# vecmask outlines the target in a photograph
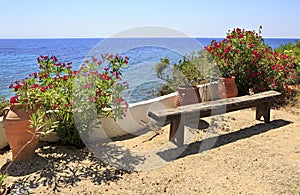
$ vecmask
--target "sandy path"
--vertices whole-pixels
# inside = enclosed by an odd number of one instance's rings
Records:
[[[38,149],[38,156],[31,161],[15,164],[10,170],[10,176],[7,181],[15,188],[13,192],[27,193],[26,192],[51,194],[55,192],[62,194],[300,194],[300,110],[289,108],[288,109],[272,110],[271,115],[272,123],[266,124],[254,120],[255,111],[250,109],[230,113],[225,116],[225,123],[221,126],[222,130],[213,148],[201,149],[202,140],[216,135],[203,131],[193,131],[194,141],[178,159],[171,160],[163,165],[154,169],[130,173],[118,170],[110,166],[102,164],[89,153],[87,149],[80,150],[59,146],[43,146]],[[166,144],[168,135],[168,126],[149,142],[149,139],[156,133],[152,132],[133,139],[117,142],[117,144],[133,151],[148,151]],[[1,155],[0,165],[3,166],[11,156],[9,151]],[[167,153],[173,150],[166,150]],[[209,122],[209,118],[204,119]]]

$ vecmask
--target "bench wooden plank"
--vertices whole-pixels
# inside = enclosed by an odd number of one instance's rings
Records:
[[[273,101],[281,95],[281,93],[274,91],[268,91],[252,95],[223,99],[212,101],[195,104],[187,105],[175,108],[155,110],[148,111],[148,116],[158,121],[162,121],[166,124],[169,123],[171,124],[170,129],[169,140],[171,140],[178,145],[182,145],[184,140],[184,125],[188,122],[192,121],[196,121],[203,117],[205,117],[222,114],[247,108],[256,107],[256,118],[258,121],[262,117],[264,118],[264,122],[270,122],[270,111]]]
[[[212,101],[195,104],[187,105],[175,108],[166,109],[154,110],[149,111],[148,116],[158,121],[164,120],[168,121],[173,120],[174,117],[179,117],[183,114],[188,115],[192,115],[199,114],[200,110],[200,118],[203,117],[211,116],[211,112],[213,109],[215,115],[219,113],[221,114],[225,112],[230,112],[238,110],[243,109],[254,107],[258,105],[262,105],[281,95],[281,93],[274,91],[267,91],[269,92],[258,93],[260,94],[248,95],[239,97],[229,98]]]

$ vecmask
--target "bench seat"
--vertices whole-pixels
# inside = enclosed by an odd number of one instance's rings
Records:
[[[256,107],[256,119],[260,120],[262,116],[266,123],[270,122],[270,110],[273,103],[275,99],[280,97],[281,93],[274,91],[268,91],[266,92],[258,93],[253,95],[249,95],[231,98],[222,99],[211,101],[194,104],[187,105],[174,108],[167,109],[151,110],[148,112],[148,116],[159,122],[163,122],[166,124],[171,124],[170,129],[169,140],[172,141],[178,145],[182,145],[184,138],[184,127],[186,123],[192,121],[196,121],[203,117],[213,116],[243,109],[249,108]]]

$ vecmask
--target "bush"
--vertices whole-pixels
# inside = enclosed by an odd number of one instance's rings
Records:
[[[168,94],[177,90],[179,86],[196,86],[203,83],[211,81],[212,72],[213,68],[212,63],[213,60],[206,50],[201,50],[196,53],[194,52],[189,55],[184,56],[183,59],[179,60],[178,63],[171,65],[169,59],[165,58],[160,60],[160,62],[156,65],[154,69],[157,73],[157,77],[165,81],[166,82],[159,91],[159,95],[163,95]]]
[[[5,107],[9,106],[9,101],[5,99],[5,97],[0,96],[0,116],[2,116],[2,111]]]
[[[102,60],[97,60],[94,56],[90,61],[86,59],[79,70],[72,70],[71,62],[67,63],[61,62],[54,56],[49,57],[40,55],[37,59],[39,71],[31,74],[26,78],[21,81],[16,81],[9,86],[15,94],[11,97],[10,101],[12,104],[19,103],[29,105],[32,109],[38,103],[42,105],[44,113],[53,113],[55,122],[58,122],[58,128],[55,129],[63,144],[67,144],[82,147],[83,143],[75,126],[73,111],[85,110],[91,107],[96,109],[96,115],[101,115],[112,116],[119,119],[125,112],[128,106],[120,94],[126,88],[121,84],[122,81],[120,69],[128,65],[128,57],[124,58],[118,55],[106,54],[102,56]],[[107,66],[102,70],[101,65],[102,63]],[[46,118],[45,122],[51,118]],[[77,102],[74,99],[75,95]],[[74,84],[80,84],[79,86]],[[76,104],[76,110],[74,107]]]
[[[294,62],[292,58],[282,53],[278,53],[272,50],[272,48],[265,44],[261,34],[262,27],[260,27],[259,32],[251,31],[237,28],[230,31],[228,31],[226,38],[219,42],[213,41],[205,48],[213,57],[218,66],[222,76],[228,76],[232,75],[236,77],[236,81],[239,92],[239,95],[244,95],[249,94],[249,90],[255,93],[271,90],[275,90],[285,94],[290,92],[288,85],[293,83]]]
[[[284,53],[284,54],[293,58],[294,62],[295,76],[297,77],[296,79],[296,83],[300,84],[300,43],[297,39],[294,44],[291,43],[280,45],[280,47],[274,50],[279,53]]]

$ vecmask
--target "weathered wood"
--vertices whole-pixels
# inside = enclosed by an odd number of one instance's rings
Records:
[[[257,105],[256,108],[256,120],[260,120],[262,116],[264,118],[264,122],[267,123],[271,122],[270,121],[270,116],[271,102],[265,102],[267,103]]]
[[[267,91],[269,92],[258,93],[260,94],[248,95],[239,97],[223,99],[195,104],[182,106],[180,107],[168,109],[158,110],[153,110],[149,111],[148,116],[158,121],[164,120],[165,121],[171,121],[176,120],[183,115],[184,115],[188,120],[189,116],[193,116],[199,114],[199,118],[206,117],[239,110],[258,106],[274,100],[277,97],[281,95],[281,93],[274,91]],[[267,119],[267,113],[266,116]]]
[[[183,145],[184,141],[184,124],[185,124],[184,120],[183,120],[177,119],[179,120],[175,120],[171,121],[170,126],[169,142],[170,141],[171,141],[177,145]]]
[[[263,117],[266,123],[270,122],[270,112],[271,106],[275,98],[280,97],[281,93],[274,91],[270,91],[257,94],[238,97],[224,99],[183,106],[175,108],[159,110],[153,110],[148,112],[148,116],[156,120],[165,122],[165,124],[170,123],[170,129],[169,140],[178,145],[182,145],[184,142],[184,127],[187,122],[198,121],[203,117],[212,116],[222,114],[247,108],[256,107],[256,119],[259,120]]]

